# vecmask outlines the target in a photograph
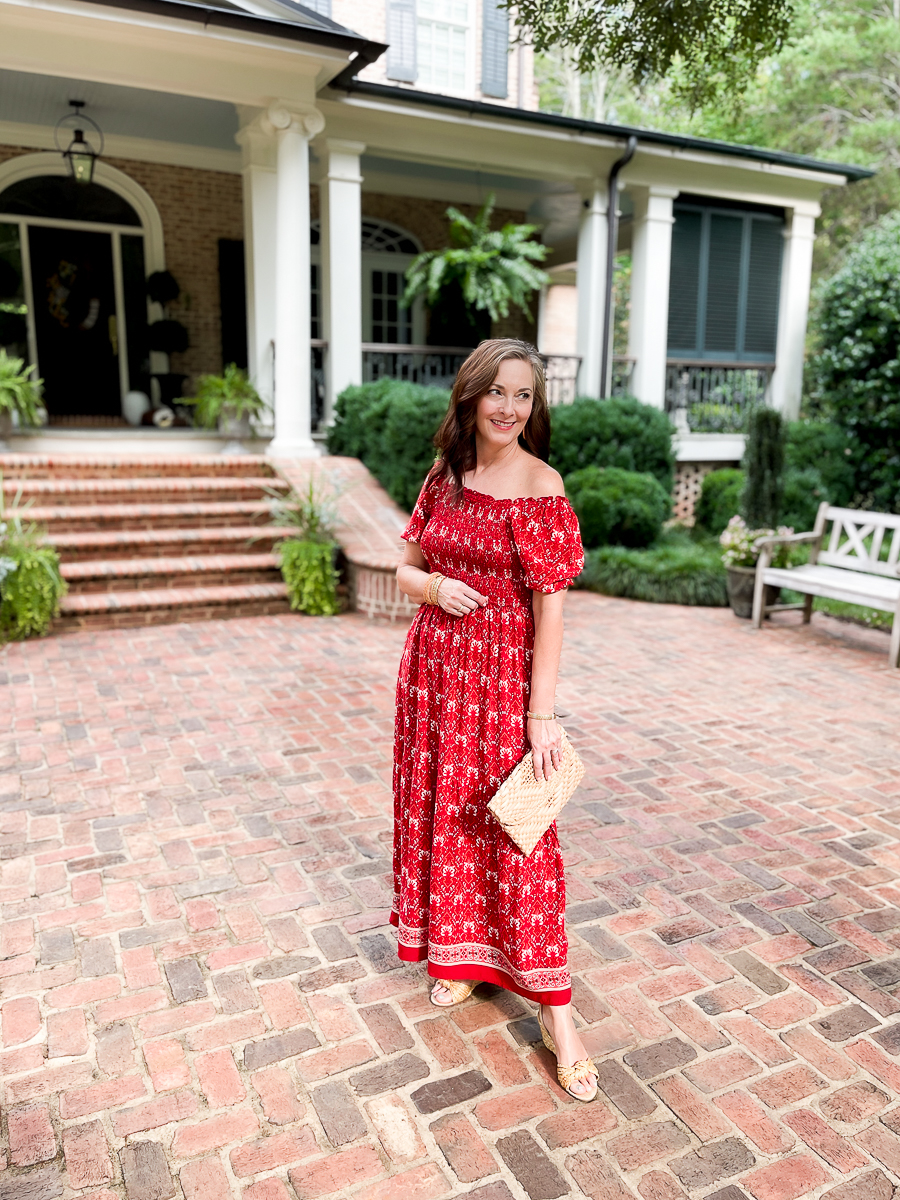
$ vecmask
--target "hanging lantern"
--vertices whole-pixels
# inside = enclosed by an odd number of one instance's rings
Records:
[[[95,165],[103,150],[104,141],[102,132],[96,122],[81,111],[85,105],[85,101],[69,100],[73,111],[65,115],[57,124],[55,132],[56,144],[67,165],[70,176],[79,184],[90,184],[93,180]],[[66,148],[61,144],[69,131],[73,131],[73,137]],[[85,129],[90,126],[91,142],[85,139]]]

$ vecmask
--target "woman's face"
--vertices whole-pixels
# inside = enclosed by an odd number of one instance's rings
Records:
[[[515,443],[522,432],[531,414],[533,401],[533,369],[529,362],[517,359],[505,359],[500,364],[494,381],[486,393],[479,400],[476,411],[476,434],[487,446],[499,449]]]

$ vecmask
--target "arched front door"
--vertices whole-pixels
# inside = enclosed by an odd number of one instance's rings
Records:
[[[99,184],[82,185],[62,175],[35,175],[13,182],[0,193],[0,344],[13,354],[35,363],[44,383],[44,401],[51,424],[107,423],[121,420],[121,398],[131,388],[149,392],[145,247],[140,216],[124,197]]]

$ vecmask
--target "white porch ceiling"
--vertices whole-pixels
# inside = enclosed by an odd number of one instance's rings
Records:
[[[52,127],[68,111],[70,99],[84,100],[86,114],[98,123],[105,134],[170,142],[236,152],[235,135],[238,129],[237,113],[233,105],[224,102],[124,86],[0,69],[0,122]]]

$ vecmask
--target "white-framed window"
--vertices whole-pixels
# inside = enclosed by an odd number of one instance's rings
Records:
[[[471,90],[470,67],[470,0],[417,0],[417,83],[422,89],[439,93],[464,93]]]
[[[362,307],[363,342],[390,345],[423,344],[425,339],[425,312],[422,297],[417,298],[409,309],[401,307],[400,300],[405,289],[405,272],[422,247],[414,236],[399,226],[373,218],[363,217],[361,223]],[[311,226],[311,337],[315,339],[324,336],[321,315],[321,270],[320,223],[315,219]]]

